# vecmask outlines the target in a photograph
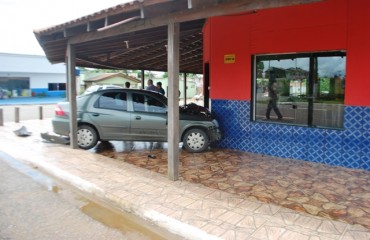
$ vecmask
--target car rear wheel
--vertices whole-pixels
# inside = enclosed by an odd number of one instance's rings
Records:
[[[87,125],[82,125],[78,127],[77,136],[78,142],[78,146],[83,149],[90,149],[94,147],[97,143],[98,139],[98,137],[97,133],[95,129]]]
[[[199,129],[189,129],[185,134],[183,140],[183,144],[187,151],[195,153],[200,152],[202,152],[207,149],[209,144],[209,140],[207,135],[203,130]]]

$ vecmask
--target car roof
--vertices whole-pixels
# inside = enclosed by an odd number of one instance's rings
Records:
[[[160,93],[155,91],[147,90],[143,89],[125,88],[118,88],[114,89],[102,89],[92,93],[96,93],[108,92],[115,91],[125,92],[138,93],[143,93],[154,96],[158,98],[160,98],[164,100],[165,101],[167,101],[167,97]]]

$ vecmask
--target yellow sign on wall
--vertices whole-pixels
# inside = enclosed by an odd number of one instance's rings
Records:
[[[228,54],[224,55],[224,63],[226,64],[235,63],[235,54]]]

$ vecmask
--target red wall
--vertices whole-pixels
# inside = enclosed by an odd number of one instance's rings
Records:
[[[347,67],[345,105],[370,106],[370,65],[368,59],[370,55],[370,0],[328,0],[319,3],[259,11],[252,14],[211,18],[207,22],[204,29],[204,61],[210,63],[211,99],[251,100],[251,56],[255,54],[300,52],[330,50],[347,50]],[[224,64],[224,58],[225,54],[235,54],[236,60],[234,64]]]
[[[370,106],[370,1],[366,0],[348,0],[349,5],[348,22],[348,41],[347,64],[346,94],[346,105],[363,106]]]
[[[205,26],[211,27],[209,38],[210,45],[211,47],[209,53],[210,73],[210,86],[211,88],[210,95],[212,99],[242,99],[247,100],[251,91],[250,74],[251,59],[249,53],[249,34],[248,34],[249,25],[248,21],[244,21],[245,17],[226,17],[210,19],[209,23]],[[224,64],[224,54],[235,54],[236,58],[234,64]],[[214,31],[215,27],[219,31]],[[205,31],[205,37],[207,37]],[[238,24],[240,28],[237,27]]]

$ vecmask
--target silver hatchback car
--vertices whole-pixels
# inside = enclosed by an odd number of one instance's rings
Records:
[[[161,94],[156,92],[136,89],[107,89],[80,96],[77,99],[78,144],[80,148],[85,149],[93,148],[99,140],[102,141],[117,140],[122,141],[142,141],[163,142],[167,142],[167,98]],[[220,139],[221,135],[218,122],[213,118],[207,109],[194,104],[180,107],[180,141],[189,152],[201,152],[207,149],[210,143],[214,142]],[[54,133],[69,137],[70,132],[69,127],[69,102],[60,102],[57,105],[52,123]]]

